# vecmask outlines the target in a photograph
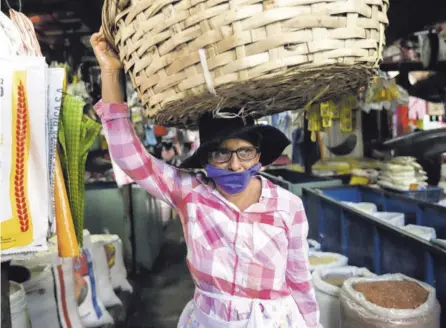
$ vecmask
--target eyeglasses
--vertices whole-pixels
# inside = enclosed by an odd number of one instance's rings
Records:
[[[257,156],[258,152],[258,148],[254,147],[244,147],[233,151],[226,149],[219,149],[209,152],[209,160],[216,163],[221,164],[225,163],[230,161],[234,153],[236,153],[239,160],[242,161],[248,161],[252,160]]]

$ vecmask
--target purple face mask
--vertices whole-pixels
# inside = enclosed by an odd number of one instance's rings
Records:
[[[214,166],[208,164],[206,167],[207,176],[213,179],[216,184],[225,192],[229,194],[236,194],[240,193],[244,191],[248,185],[252,177],[256,175],[261,168],[261,164],[258,163],[249,169],[244,171],[239,172],[235,172],[218,168]]]

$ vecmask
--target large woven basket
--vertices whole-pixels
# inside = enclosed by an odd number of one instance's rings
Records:
[[[366,84],[380,61],[383,47],[385,43],[384,31],[387,24],[388,0],[171,0],[105,0],[103,10],[103,27],[106,38],[115,46],[125,67],[146,108],[146,115],[167,126],[184,126],[193,127],[201,114],[208,111],[229,108],[245,111],[257,117],[282,111],[302,108],[310,101],[336,100],[346,93],[353,93]]]

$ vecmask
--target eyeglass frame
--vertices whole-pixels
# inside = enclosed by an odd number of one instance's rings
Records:
[[[260,154],[259,149],[260,151],[260,147],[250,146],[252,147],[241,147],[235,150],[231,150],[224,148],[222,148],[214,149],[208,152],[208,160],[212,159],[210,157],[211,153],[218,151],[226,151],[230,153],[230,156],[228,160],[223,162],[214,161],[219,164],[224,164],[230,162],[235,152],[237,154],[237,158],[242,162],[246,162],[252,160],[258,155]],[[254,149],[256,152],[253,158],[249,159],[241,159],[238,153],[238,152],[242,150],[246,150],[247,149]]]

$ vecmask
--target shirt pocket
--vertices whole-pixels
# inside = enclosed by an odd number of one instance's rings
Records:
[[[223,232],[221,227],[210,221],[208,222],[195,220],[190,223],[190,230],[191,240],[194,245],[197,245],[206,250],[212,252],[216,250],[224,247],[224,237]]]
[[[252,236],[253,244],[252,249],[255,258],[268,266],[274,266],[278,258],[284,257],[286,258],[288,242],[286,233],[284,228],[279,227],[268,224],[254,222],[252,226]]]

